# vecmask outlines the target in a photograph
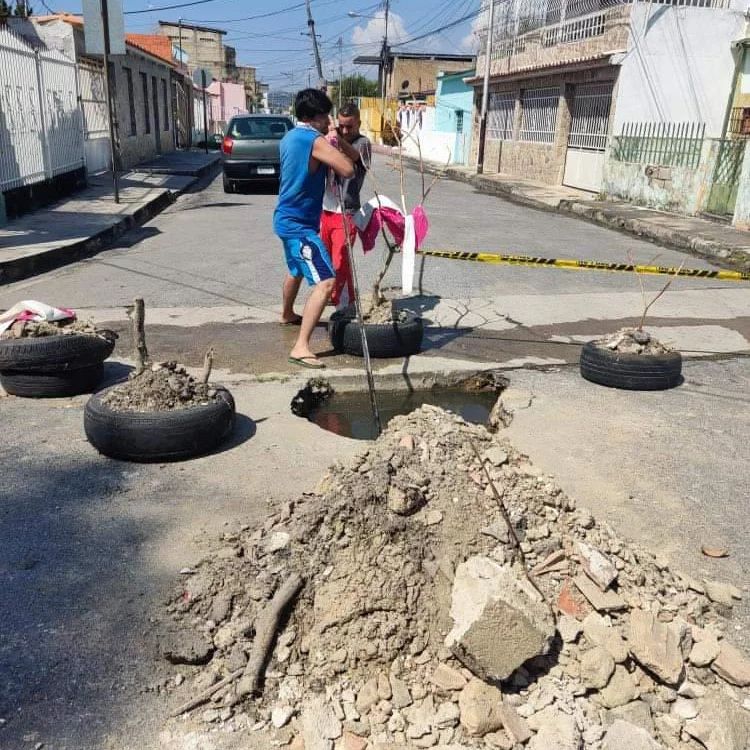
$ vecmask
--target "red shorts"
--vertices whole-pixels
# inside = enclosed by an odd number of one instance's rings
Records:
[[[349,260],[345,227],[348,232],[351,245],[353,246],[357,236],[357,231],[351,216],[329,211],[323,211],[321,219],[321,237],[331,257],[335,274],[335,284],[331,299],[336,308],[342,308],[354,302],[354,290],[351,270]]]

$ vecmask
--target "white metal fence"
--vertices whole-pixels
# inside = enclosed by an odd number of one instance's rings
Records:
[[[548,87],[550,88],[528,89],[522,92],[521,101],[521,124],[519,134],[519,140],[524,141],[549,144],[554,142],[557,129],[557,120],[560,91],[558,87]]]
[[[19,37],[7,29],[0,29],[0,190],[7,190],[45,180],[84,165],[84,152],[82,119],[77,97],[77,80],[75,63],[56,51],[34,49]]]

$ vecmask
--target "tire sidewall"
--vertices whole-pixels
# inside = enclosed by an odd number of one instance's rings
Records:
[[[64,370],[73,370],[85,368],[101,363],[110,356],[114,348],[114,340],[100,336],[81,334],[62,334],[57,336],[35,337],[16,339],[7,339],[0,341],[0,369],[18,372],[58,372]]]
[[[180,460],[206,454],[215,448],[232,433],[235,417],[235,404],[231,393],[223,388],[218,388],[218,398],[208,404],[166,411],[141,412],[115,411],[102,401],[111,388],[94,395],[87,403],[84,412],[84,428],[88,439],[99,452],[113,458],[141,462]]]
[[[374,358],[394,358],[415,355],[421,350],[424,327],[423,319],[409,311],[402,311],[406,319],[402,321],[393,321],[389,323],[377,324],[365,323],[365,330],[370,356]],[[360,326],[351,307],[331,314],[328,327],[329,337],[333,348],[337,351],[359,357],[363,356]]]
[[[597,346],[595,342],[587,342],[582,349],[580,360],[580,371],[583,378],[592,382],[611,387],[632,390],[663,390],[674,387],[681,383],[682,359],[680,352],[673,351],[657,354],[639,354],[620,352]]]

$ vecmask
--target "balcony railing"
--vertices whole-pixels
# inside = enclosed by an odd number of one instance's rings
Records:
[[[493,0],[495,5],[493,45],[502,49],[504,40],[515,40],[530,32],[544,28],[545,46],[580,40],[603,33],[603,15],[594,15],[613,7],[632,4],[643,0]],[[650,0],[652,4],[685,7],[724,9],[729,8],[731,0]],[[480,56],[486,48],[487,29],[486,25],[478,31]],[[589,17],[579,23],[570,20],[585,17]],[[485,19],[490,3],[485,2]]]

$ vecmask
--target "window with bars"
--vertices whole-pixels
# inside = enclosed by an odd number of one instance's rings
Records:
[[[144,132],[148,135],[151,131],[150,113],[149,102],[148,78],[146,73],[142,72],[140,73],[143,95],[144,117]]]
[[[550,88],[528,89],[522,92],[521,99],[521,123],[518,140],[549,144],[554,142],[556,133],[560,91],[556,86]]]
[[[163,129],[168,132],[169,129],[169,106],[168,87],[166,79],[161,79],[162,88],[163,108],[164,112],[163,125]]]
[[[510,140],[513,136],[513,131],[515,104],[515,93],[500,93],[494,92],[489,94],[487,114],[487,138],[493,140]]]
[[[126,79],[129,106],[130,136],[133,136],[137,135],[136,109],[135,102],[132,70],[126,67],[122,67],[125,73]]]

